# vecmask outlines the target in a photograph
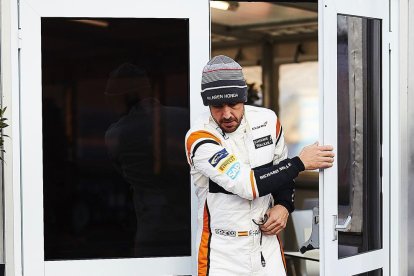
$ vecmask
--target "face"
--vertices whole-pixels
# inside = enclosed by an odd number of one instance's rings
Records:
[[[210,109],[212,117],[222,130],[227,133],[231,133],[235,131],[239,126],[241,122],[243,116],[244,110],[244,103],[228,103],[230,104],[216,105],[210,105]]]

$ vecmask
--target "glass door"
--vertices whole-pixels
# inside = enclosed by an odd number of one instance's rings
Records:
[[[137,1],[21,0],[19,15],[19,36],[21,41],[19,49],[20,71],[22,225],[22,258],[24,275],[195,275],[195,247],[193,242],[196,226],[196,201],[190,180],[184,149],[184,136],[190,125],[190,119],[204,110],[199,93],[202,67],[209,59],[209,1],[176,0]]]
[[[389,30],[389,1],[357,1],[324,0],[319,2],[320,56],[321,81],[321,140],[325,144],[332,144],[336,152],[334,167],[325,171],[320,174],[320,187],[322,231],[320,232],[321,250],[321,275],[389,275],[389,188],[390,184],[389,161],[390,136],[389,115],[389,45],[390,39]]]

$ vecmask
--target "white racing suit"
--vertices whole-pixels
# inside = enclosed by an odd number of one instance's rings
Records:
[[[197,248],[198,256],[198,275],[224,275],[228,276],[235,275],[267,275],[282,276],[286,275],[283,250],[276,235],[268,236],[262,235],[258,226],[252,220],[260,221],[268,209],[275,204],[280,204],[286,207],[289,211],[293,211],[293,180],[304,167],[299,158],[287,159],[287,150],[284,141],[282,128],[276,114],[272,110],[245,105],[245,113],[241,124],[235,133],[224,134],[207,112],[188,132],[186,136],[186,151],[197,195],[199,199],[198,216]]]

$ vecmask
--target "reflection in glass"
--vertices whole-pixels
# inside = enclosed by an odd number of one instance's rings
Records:
[[[338,15],[337,60],[337,68],[338,134],[338,210],[339,224],[349,216],[353,218],[348,232],[339,232],[339,257],[352,256],[359,253],[381,248],[382,244],[381,235],[382,231],[381,172],[381,67],[381,21],[377,19],[372,19],[342,15]]]
[[[102,258],[191,256],[190,182],[188,168],[183,151],[184,136],[189,127],[189,48],[188,19],[96,19],[42,18],[43,135],[45,260]]]

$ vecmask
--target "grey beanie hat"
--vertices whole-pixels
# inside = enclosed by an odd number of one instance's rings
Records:
[[[201,94],[204,106],[211,105],[218,105],[228,103],[247,102],[247,86],[242,71],[242,67],[232,59],[222,54],[211,59],[204,68],[202,74]]]

